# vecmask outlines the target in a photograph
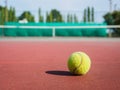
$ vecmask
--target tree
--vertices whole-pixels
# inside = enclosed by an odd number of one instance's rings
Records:
[[[2,9],[3,9],[1,5],[0,8],[0,23],[1,25],[3,20],[1,19],[3,19],[2,16]]]
[[[6,14],[5,16],[5,9],[6,11],[5,7],[0,6],[0,15],[1,13],[0,18],[0,24],[4,25],[2,24],[4,24],[6,19],[5,18]]]
[[[58,11],[55,9],[51,10],[51,11],[47,16],[47,20],[45,21],[50,22],[63,22],[63,20],[62,16],[59,11]]]
[[[44,22],[44,19],[42,15],[41,14],[41,9],[39,7],[38,14],[39,22]]]
[[[89,23],[91,21],[90,14],[91,16],[90,8],[91,7],[88,7],[87,12],[87,18]]]
[[[8,18],[9,16],[8,20],[9,22],[13,22],[17,21],[17,19],[15,13],[15,8],[10,7],[10,10],[8,12]]]
[[[71,22],[70,21],[70,14],[68,14],[67,17],[67,23]]]
[[[114,11],[112,14],[114,24],[116,25],[120,25],[120,11]]]
[[[88,7],[87,9],[84,9],[84,13],[83,20],[85,22],[94,22],[94,8],[92,7],[93,8]]]
[[[92,6],[91,17],[91,21],[94,22],[94,8]]]
[[[103,16],[105,20],[105,22],[109,25],[120,25],[120,11],[114,11],[111,13],[107,13]],[[120,36],[120,28],[114,28],[113,30],[116,32],[114,33],[116,36]]]
[[[12,7],[10,7],[10,9],[8,13],[8,18],[9,16],[8,21],[12,21]]]
[[[14,7],[12,13],[13,14],[12,17],[12,21],[17,21],[16,12]]]
[[[11,7],[9,8],[11,9],[8,9],[5,7],[0,6],[0,24],[2,24],[2,25],[6,23],[4,22],[11,22],[15,21],[13,22],[17,21],[16,12],[15,13],[15,8]],[[9,18],[8,19],[8,17],[9,17]]]
[[[34,16],[28,11],[24,11],[18,18],[19,20],[23,20],[25,17],[28,21],[29,22],[34,22],[35,20],[34,21]]]
[[[53,18],[53,13],[50,13],[49,17],[50,21],[51,22],[55,22],[56,20],[57,19]]]
[[[8,9],[6,5],[5,10],[5,22],[8,22]]]
[[[114,24],[114,20],[112,14],[110,13],[108,13],[103,16],[105,20],[105,22],[109,25],[113,25]]]
[[[78,19],[75,13],[74,15],[74,23],[78,23]]]
[[[71,13],[70,17],[70,21],[72,24],[73,20],[73,15]]]
[[[50,22],[50,18],[48,12],[46,12],[46,22]]]
[[[84,12],[83,21],[86,22],[87,22],[87,13],[85,8]]]

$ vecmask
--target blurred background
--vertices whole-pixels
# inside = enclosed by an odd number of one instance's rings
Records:
[[[120,24],[120,0],[72,0],[38,0],[32,1],[34,0],[0,0],[0,23],[1,27],[0,28],[1,36],[49,36],[53,36],[53,32],[54,32],[54,36],[95,36],[108,37],[106,36],[113,37],[119,37],[120,35],[120,28],[118,28]],[[5,26],[9,26],[44,26],[44,28],[39,28],[41,27],[31,28],[34,30],[28,30],[28,28],[23,30],[23,27],[22,29],[17,27],[12,28],[12,30],[14,31],[9,30],[11,29],[11,27],[6,27]],[[118,25],[116,26],[107,28],[107,27],[98,28],[98,27],[93,29],[89,28],[90,29],[86,28],[86,29],[82,27],[82,29],[75,27],[76,26],[101,26],[114,25]],[[56,28],[58,26],[70,26],[70,28],[62,28],[63,30],[60,30],[61,28]],[[46,27],[47,27],[50,26],[50,28],[45,28]],[[73,28],[71,27],[72,25],[73,27]]]

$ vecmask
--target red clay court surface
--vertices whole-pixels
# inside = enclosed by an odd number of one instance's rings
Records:
[[[98,38],[97,42],[96,40],[83,40],[79,41],[79,40],[74,41],[70,40],[69,41],[63,40],[54,40],[48,41],[40,40],[42,41],[22,40],[4,40],[0,41],[0,90],[120,90],[120,40],[100,40],[100,42]],[[82,76],[74,76],[69,73],[67,66],[67,61],[69,56],[72,52],[76,52],[77,51],[83,51],[87,53],[91,58],[92,62],[92,66],[90,70],[86,75]]]

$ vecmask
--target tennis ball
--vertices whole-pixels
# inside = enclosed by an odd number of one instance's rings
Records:
[[[82,52],[75,52],[71,54],[68,60],[68,68],[71,73],[77,75],[82,75],[86,74],[89,70],[91,66],[91,62],[90,58],[86,53]]]

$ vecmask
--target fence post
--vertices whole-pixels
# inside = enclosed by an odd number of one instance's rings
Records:
[[[55,34],[55,27],[53,27],[52,30],[52,37],[53,37],[57,36]]]

